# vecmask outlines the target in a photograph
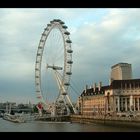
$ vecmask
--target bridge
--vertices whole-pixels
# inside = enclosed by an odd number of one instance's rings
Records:
[[[27,113],[32,112],[32,108],[26,108],[22,109],[18,108],[12,108],[11,111],[15,112],[13,113],[22,112],[26,112]],[[0,112],[6,112],[6,109],[0,109]]]

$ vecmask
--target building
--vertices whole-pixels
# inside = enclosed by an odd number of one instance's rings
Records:
[[[131,79],[129,80],[115,80],[110,84],[112,85],[97,87],[91,87],[84,90],[79,98],[79,114],[86,115],[103,115],[107,114],[114,115],[124,114],[126,115],[132,113],[134,113],[140,115],[140,79]]]
[[[125,63],[119,63],[111,67],[111,77],[110,78],[111,82],[114,80],[125,80],[132,79],[132,71],[131,64]]]
[[[103,115],[120,116],[125,115],[123,116],[135,115],[139,115],[140,117],[140,79],[131,79],[132,73],[131,69],[131,65],[126,63],[120,63],[110,67],[112,68],[111,77],[112,75],[112,80],[110,84],[106,86],[102,86],[101,81],[96,87],[96,83],[92,86],[89,89],[87,85],[85,89],[85,91],[84,89],[78,101],[79,105],[79,114],[84,115],[92,115],[90,116],[97,115]]]
[[[127,112],[132,112],[139,113],[140,109],[140,79],[132,79],[128,80],[114,80],[111,84],[108,89],[106,89],[105,93],[105,97],[107,100],[107,112]]]
[[[84,90],[79,98],[79,114],[86,115],[101,115],[105,114],[105,89],[109,87],[107,86],[102,86],[101,81],[98,85],[97,87],[96,82],[93,86],[93,87],[88,88],[87,85],[85,90]]]

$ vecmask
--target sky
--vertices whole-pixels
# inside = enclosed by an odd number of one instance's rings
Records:
[[[140,67],[139,61],[140,43],[140,9],[132,8],[88,8],[26,8],[1,8],[0,11],[0,80],[0,102],[10,101],[20,103],[28,103],[29,101],[32,103],[37,103],[36,95],[35,90],[35,62],[37,50],[40,38],[42,33],[44,29],[51,20],[56,19],[61,19],[68,26],[67,30],[71,33],[70,37],[72,41],[73,59],[72,73],[71,81],[76,89],[76,93],[72,92],[69,95],[72,101],[76,101],[78,97],[82,92],[85,88],[86,85],[91,86],[95,83],[102,81],[102,85],[104,86],[109,84],[109,79],[112,65],[122,62],[132,64],[132,71],[134,79],[140,79],[140,72],[139,74]]]

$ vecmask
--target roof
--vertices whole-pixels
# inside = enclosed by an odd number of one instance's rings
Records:
[[[94,92],[94,88],[90,88],[86,90],[86,93],[84,89],[81,95],[81,96],[85,96],[96,95],[103,95],[105,93],[105,89],[108,89],[110,87],[108,86],[102,86],[100,90],[99,91],[99,87],[96,87],[95,91]]]
[[[130,83],[133,84],[139,84],[140,86],[140,79],[130,79],[128,80],[113,80],[110,86],[111,89],[114,89],[119,88],[123,86],[125,86],[125,83],[128,87]]]
[[[121,62],[121,63],[116,64],[111,67],[112,68],[117,67],[115,66],[126,65],[132,65],[130,64]]]
[[[132,86],[136,87],[136,86],[140,87],[140,79],[131,79],[127,80],[113,80],[111,84],[112,85],[102,86],[99,92],[99,87],[96,87],[95,92],[93,88],[88,88],[86,91],[86,93],[84,89],[81,95],[82,96],[87,96],[98,95],[102,95],[106,92],[104,91],[108,89],[113,89],[126,88],[126,85],[129,89],[130,88],[130,84],[131,82],[131,87],[134,87]]]

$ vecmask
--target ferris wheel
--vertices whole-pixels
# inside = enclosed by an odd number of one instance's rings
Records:
[[[57,96],[55,100],[55,111],[56,109],[58,113],[64,109],[61,108],[65,108],[68,113],[68,110],[72,109],[75,114],[76,110],[73,105],[68,94],[69,87],[70,85],[70,81],[72,73],[72,63],[73,65],[72,57],[73,49],[72,51],[71,46],[72,40],[71,42],[69,35],[71,34],[67,31],[67,27],[64,22],[59,19],[54,19],[54,20],[50,22],[44,30],[41,37],[38,47],[36,58],[35,69],[35,78],[36,94],[39,101],[42,105],[46,111],[49,107],[44,98],[43,93],[48,91],[44,91],[45,87],[47,87],[49,83],[45,83],[45,79],[49,79],[49,74],[53,77],[54,77],[55,80],[53,84],[54,85],[57,85]],[[53,89],[53,86],[49,86]],[[45,85],[43,88],[43,84]]]

